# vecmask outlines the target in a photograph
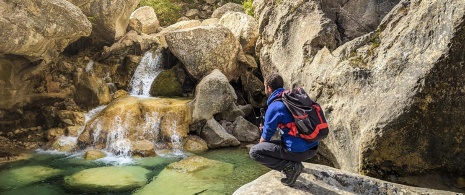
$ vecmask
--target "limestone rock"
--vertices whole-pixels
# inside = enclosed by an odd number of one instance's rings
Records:
[[[209,119],[206,124],[203,128],[200,133],[200,137],[202,137],[207,143],[209,148],[216,148],[241,145],[240,144],[240,142],[233,136],[225,131],[225,129],[217,122],[213,119]]]
[[[144,157],[155,156],[155,147],[153,142],[146,140],[142,140],[138,141],[132,142],[131,150],[133,155],[138,155]]]
[[[85,153],[84,158],[84,159],[89,160],[95,160],[106,157],[106,153],[103,152],[99,150],[89,150]]]
[[[201,138],[197,136],[193,135],[189,135],[184,141],[184,150],[189,152],[198,153],[204,152],[208,150],[208,147],[206,141]]]
[[[298,178],[294,187],[288,187],[281,184],[282,173],[275,171],[271,171],[255,180],[241,187],[234,192],[233,195],[254,194],[294,194],[298,195],[319,194],[433,194],[452,195],[457,193],[445,191],[414,187],[388,182],[373,178],[356,174],[326,166],[316,164],[304,163],[304,169],[302,173]]]
[[[47,135],[46,137],[48,141],[49,139],[49,141],[53,140],[57,137],[62,136],[65,134],[65,130],[61,128],[52,128],[48,130],[47,131]]]
[[[202,26],[215,25],[219,24],[219,18],[208,18],[210,19],[206,19],[201,22],[201,24]]]
[[[24,167],[11,169],[0,172],[0,189],[4,189],[15,188],[28,185],[37,182],[42,181],[48,178],[54,177],[62,174],[64,172],[61,170],[43,166],[26,166]]]
[[[152,48],[159,44],[159,40],[154,36],[143,34],[139,35],[136,31],[132,30],[122,36],[115,44],[114,42],[110,47],[104,46],[102,54],[100,58],[102,60],[110,61],[106,58],[118,58],[122,60],[124,56],[131,55],[141,55]]]
[[[65,179],[66,187],[75,190],[82,192],[94,193],[97,192],[106,192],[110,191],[115,192],[122,191],[126,191],[138,188],[143,186],[147,183],[147,179],[146,175],[152,172],[142,167],[132,166],[114,166],[112,167],[103,167],[87,169],[76,173],[70,176],[66,176]]]
[[[10,54],[23,56],[33,61],[41,59],[45,59],[49,61],[60,53],[71,43],[81,37],[90,35],[91,29],[91,25],[89,21],[79,8],[64,0],[39,0],[35,1],[23,0],[15,0],[11,1],[0,1],[0,34],[2,38],[0,41],[0,54]]]
[[[258,127],[248,121],[242,117],[238,117],[234,122],[233,124],[234,130],[233,128],[233,133],[232,135],[236,137],[239,141],[248,142],[252,142],[260,138],[261,134],[261,133]]]
[[[77,150],[77,139],[76,137],[58,136],[60,137],[56,137],[53,141],[51,147],[52,150],[56,150],[60,152],[68,152],[66,153],[73,152],[76,148]]]
[[[153,181],[134,193],[135,195],[164,194],[193,194],[204,191],[208,188],[208,194],[220,194],[224,189],[224,184],[218,181],[218,179],[232,173],[234,166],[231,164],[205,158],[198,156],[192,156],[177,162],[173,163],[169,165],[154,178]]]
[[[211,17],[214,18],[221,18],[225,13],[230,12],[240,12],[244,13],[244,9],[242,5],[234,3],[226,3],[226,4],[218,8],[213,12]]]
[[[255,54],[255,44],[259,34],[258,22],[251,16],[244,13],[238,12],[228,12],[221,17],[219,23],[224,26],[231,30],[231,31],[242,46],[244,52],[251,54]]]
[[[229,108],[219,114],[220,118],[229,121],[235,121],[237,117],[244,117],[246,116],[244,112],[237,106],[234,103],[230,105]]]
[[[84,114],[83,112],[77,112],[66,110],[61,110],[57,112],[58,116],[63,123],[70,126],[83,126],[85,121]]]
[[[211,119],[214,114],[220,113],[226,110],[237,100],[237,96],[233,88],[229,83],[226,77],[218,70],[215,70],[207,76],[202,79],[196,88],[195,100],[191,104],[193,107],[192,122],[194,122],[205,119]]]
[[[92,33],[91,35],[95,43],[107,45],[111,44],[125,34],[129,21],[130,16],[137,6],[141,0],[67,0],[70,2],[79,7],[82,11],[85,14],[92,24]]]
[[[155,33],[157,29],[159,26],[159,22],[156,14],[153,8],[149,6],[144,6],[135,10],[131,15],[129,19],[129,30],[134,30],[138,32],[139,33],[143,33],[148,34]]]
[[[219,69],[224,74],[225,74],[229,81],[237,79],[239,73],[237,61],[237,56],[241,46],[229,29],[219,26],[201,26],[177,31],[168,32],[165,37],[169,49],[184,65],[189,74],[198,81],[215,69]]]

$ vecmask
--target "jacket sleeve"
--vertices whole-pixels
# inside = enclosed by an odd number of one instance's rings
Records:
[[[281,114],[276,107],[276,105],[270,105],[267,110],[265,116],[263,130],[262,134],[262,138],[266,140],[266,141],[270,141],[272,137],[275,133],[277,129],[279,123],[281,119]]]

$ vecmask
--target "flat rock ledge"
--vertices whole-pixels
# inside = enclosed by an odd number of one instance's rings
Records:
[[[308,163],[304,163],[304,169],[302,173],[299,177],[294,187],[283,186],[280,182],[281,177],[282,179],[282,173],[274,170],[265,174],[253,181],[241,187],[234,192],[233,195],[240,195],[244,194],[251,195],[274,194],[278,195],[285,194],[299,195],[320,194],[330,195],[343,194],[442,194],[457,194],[459,193],[422,188],[408,186],[389,182],[349,172],[322,165]]]

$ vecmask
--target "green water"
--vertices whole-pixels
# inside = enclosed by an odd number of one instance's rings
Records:
[[[151,172],[146,175],[149,183],[169,164],[180,160],[193,154],[178,156],[170,156],[133,159],[115,159],[104,161],[100,160],[92,161],[82,159],[81,155],[47,154],[49,153],[35,153],[31,159],[10,163],[0,165],[0,174],[4,174],[4,178],[8,178],[8,174],[16,174],[11,171],[22,168],[27,170],[28,167],[45,167],[45,170],[54,169],[59,170],[56,175],[50,176],[46,179],[40,180],[35,180],[34,174],[48,174],[43,171],[29,174],[28,177],[31,181],[22,183],[17,181],[1,181],[0,188],[0,194],[4,195],[17,194],[42,194],[46,195],[61,194],[131,194],[135,192],[140,188],[129,190],[131,191],[85,193],[78,190],[73,190],[65,185],[64,178],[80,171],[92,168],[110,166],[139,166],[149,170]],[[233,168],[232,174],[225,176],[213,178],[224,186],[219,194],[232,194],[236,189],[269,171],[269,169],[251,160],[246,148],[228,148],[213,150],[198,155],[206,158],[232,164]],[[197,185],[193,183],[188,185]]]

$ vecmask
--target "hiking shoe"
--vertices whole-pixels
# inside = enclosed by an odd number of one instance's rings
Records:
[[[285,167],[283,170],[284,173],[286,177],[281,179],[281,183],[282,183],[287,186],[291,186],[292,187],[295,183],[298,177],[301,173],[303,169],[303,167],[302,163],[298,162],[289,162]]]

